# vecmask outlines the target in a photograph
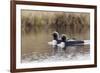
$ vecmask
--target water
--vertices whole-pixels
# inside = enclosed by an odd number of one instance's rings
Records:
[[[52,38],[51,33],[38,33],[40,34],[36,34],[22,35],[21,43],[22,41],[21,48],[21,62],[23,63],[38,62],[36,63],[40,62],[38,63],[44,62],[51,61],[49,62],[59,61],[63,61],[78,60],[86,60],[90,59],[90,45],[82,46],[67,47],[66,50],[66,54],[60,47],[57,53],[54,53],[54,48],[53,50],[52,46],[48,45],[48,42],[52,40]],[[81,37],[84,39],[87,37],[85,35]]]
[[[89,23],[90,18],[90,14],[88,13],[80,13],[74,12],[76,13],[67,12],[63,12],[41,11],[23,10],[22,9],[21,16],[21,25],[22,23],[21,31],[22,35],[21,36],[21,59],[22,63],[27,62],[25,63],[32,62],[39,62],[56,61],[61,61],[78,60],[82,60],[89,59],[90,49],[89,45],[85,46],[83,46],[77,47],[79,46],[71,47],[67,47],[66,52],[66,54],[60,47],[57,53],[55,53],[53,48],[51,47],[53,46],[48,45],[48,42],[52,40],[52,32],[57,31],[61,34],[66,34],[68,38],[76,38],[78,40],[89,40],[90,38],[90,30],[89,26],[90,22]]]
[[[72,61],[77,60],[77,61],[84,60],[89,60],[90,58],[89,54],[88,53],[83,55],[84,54],[80,54],[82,53],[75,55],[77,56],[74,56],[70,55],[72,54],[68,55],[62,54],[64,55],[58,54],[50,56],[44,54],[40,54],[36,55],[36,53],[34,56],[34,52],[32,55],[28,55],[24,57],[23,56],[22,63],[27,63],[31,62],[29,63],[33,62],[37,63],[48,62],[58,62],[56,61],[61,62],[66,61],[70,61],[74,60]],[[40,55],[41,55],[41,56],[40,57]]]
[[[87,51],[88,50],[84,51],[83,50],[83,49],[78,47],[68,47],[66,51],[67,51],[66,54],[63,50],[59,49],[57,53],[54,54],[53,51],[50,56],[49,54],[45,52],[46,53],[33,52],[29,54],[24,54],[22,57],[22,63],[28,63],[31,62],[29,63],[33,62],[37,63],[48,62],[58,62],[56,61],[61,62],[65,61],[78,60],[76,61],[80,60],[78,61],[83,60],[89,60],[90,59],[90,55],[89,50]],[[85,49],[87,48],[83,48]]]

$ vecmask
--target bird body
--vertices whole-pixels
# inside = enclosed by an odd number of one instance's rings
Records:
[[[65,35],[63,35],[60,37],[59,38],[59,33],[58,32],[54,32],[53,35],[53,39],[50,43],[49,41],[48,44],[53,46],[53,47],[57,52],[57,50],[59,47],[63,49],[65,52],[66,48],[66,47],[71,46],[81,46],[90,44],[90,41],[88,40],[77,40],[69,39],[67,40]]]

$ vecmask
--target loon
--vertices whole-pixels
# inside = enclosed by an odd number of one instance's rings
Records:
[[[80,40],[70,39],[66,39],[66,35],[64,34],[62,34],[61,38],[58,32],[53,32],[52,37],[53,35],[53,40],[50,42],[47,43],[52,46],[53,46],[53,47],[55,51],[55,52],[59,49],[57,48],[61,48],[65,51],[68,46],[82,46],[88,44],[90,44],[90,41],[88,40]]]
[[[62,35],[61,40],[62,41],[58,44],[56,45],[59,47],[63,49],[64,50],[66,50],[66,47],[71,46],[81,46],[90,44],[90,41],[88,40],[78,40],[70,39],[66,40],[66,36],[64,35]]]
[[[53,32],[52,37],[53,35],[53,40],[50,42],[47,43],[52,46],[54,48],[54,52],[57,52],[58,48],[60,47],[57,45],[61,43],[61,39],[58,32],[54,31],[56,32]]]

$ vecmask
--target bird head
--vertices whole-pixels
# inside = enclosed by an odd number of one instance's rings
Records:
[[[64,34],[63,33],[61,39],[64,43],[66,40],[66,35]]]
[[[59,36],[59,33],[55,31],[54,33],[53,31],[53,35],[52,33],[54,40],[58,40]]]

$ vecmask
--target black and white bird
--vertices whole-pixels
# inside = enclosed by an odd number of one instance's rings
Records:
[[[72,46],[81,46],[90,44],[90,41],[88,40],[80,40],[70,39],[66,39],[66,36],[64,35],[62,35],[61,40],[62,41],[58,44],[56,45],[61,48],[65,51],[67,47]]]
[[[57,52],[58,48],[58,45],[56,45],[61,43],[61,39],[59,33],[55,31],[54,33],[53,31],[52,37],[53,35],[53,40],[47,43],[53,47],[55,52]]]
[[[65,51],[67,46],[66,45],[66,36],[63,34],[61,37],[61,42],[58,44],[56,45],[61,48],[63,48],[61,49]]]
[[[79,40],[71,39],[67,39],[65,34],[64,34],[60,37],[59,33],[57,32],[55,32],[51,35],[53,36],[53,40],[50,42],[47,43],[52,46],[53,46],[53,47],[56,53],[59,47],[60,48],[65,51],[68,46],[79,46],[83,45],[81,46],[85,45],[90,44],[90,41],[88,40]]]

